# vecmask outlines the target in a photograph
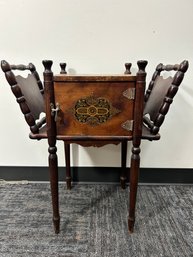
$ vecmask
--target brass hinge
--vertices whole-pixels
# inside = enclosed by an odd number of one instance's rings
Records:
[[[123,92],[123,96],[124,96],[130,100],[136,99],[135,98],[135,88],[130,88],[128,89]]]
[[[132,131],[133,129],[133,122],[135,121],[131,120],[128,120],[121,125],[123,129],[127,130],[128,131]]]

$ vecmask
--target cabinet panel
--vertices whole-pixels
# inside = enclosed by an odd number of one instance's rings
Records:
[[[135,90],[135,82],[131,81],[123,81],[64,81],[60,82],[56,81],[54,84],[55,100],[55,104],[59,104],[60,109],[57,120],[57,135],[78,136],[128,136],[132,135],[132,131],[129,131],[129,122],[132,130],[132,124],[134,108],[134,101],[133,99]]]

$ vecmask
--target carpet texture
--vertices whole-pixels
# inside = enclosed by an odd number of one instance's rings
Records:
[[[60,199],[61,231],[59,235],[55,235],[52,226],[52,215],[50,191],[49,184],[40,184],[15,185],[0,185],[0,257],[26,257],[30,256],[49,257],[143,257],[193,257],[193,186],[139,186],[136,217],[135,232],[131,235],[128,234],[127,226],[128,208],[128,188],[124,191],[117,185],[75,185],[71,191],[67,191],[64,184],[60,185]]]

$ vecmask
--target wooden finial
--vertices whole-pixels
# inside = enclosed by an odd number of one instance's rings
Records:
[[[161,63],[156,66],[156,71],[160,73],[163,69],[164,65]]]
[[[186,72],[189,66],[189,64],[187,60],[184,60],[181,64],[180,62],[179,71],[182,71],[184,74]]]
[[[124,73],[125,74],[131,74],[130,68],[131,70],[132,63],[125,63],[125,67],[126,69]]]
[[[36,68],[34,64],[30,63],[29,64],[28,66],[30,71],[33,72],[37,69]]]
[[[60,65],[61,69],[60,74],[67,74],[66,69],[66,65],[68,64],[64,63],[60,63]]]
[[[51,68],[53,63],[52,60],[43,60],[42,62],[44,66],[45,70],[45,72],[51,72]]]
[[[138,68],[139,68],[138,73],[145,73],[145,69],[147,65],[148,62],[145,60],[140,60],[137,62]]]
[[[4,73],[5,72],[6,72],[11,70],[10,66],[8,62],[4,60],[2,60],[1,63],[1,67]]]

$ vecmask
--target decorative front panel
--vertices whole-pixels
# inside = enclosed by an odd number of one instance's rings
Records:
[[[76,136],[127,136],[132,135],[132,130],[125,129],[123,125],[127,120],[133,120],[134,100],[126,97],[124,92],[130,88],[134,87],[136,83],[129,81],[122,81],[110,82],[106,81],[86,82],[82,81],[80,82],[55,82],[54,86],[55,88],[55,102],[59,104],[60,108],[57,121],[57,133],[61,135]]]
[[[74,116],[78,122],[92,126],[96,126],[106,122],[110,119],[115,115],[121,112],[122,111],[112,106],[112,104],[107,99],[100,97],[96,97],[92,95],[78,100],[75,105],[72,109]]]

